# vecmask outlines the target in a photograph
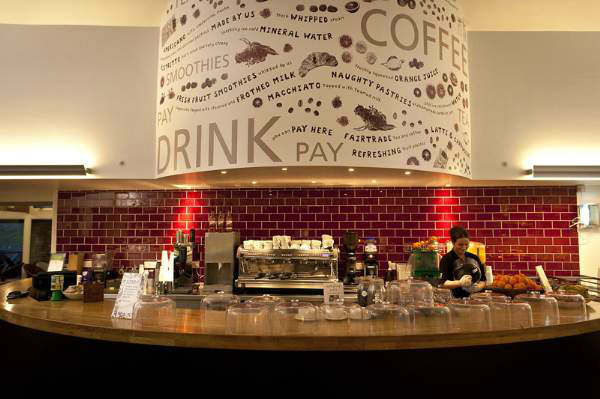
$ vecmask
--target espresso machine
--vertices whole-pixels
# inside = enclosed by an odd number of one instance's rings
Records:
[[[377,240],[374,238],[369,238],[365,240],[364,252],[364,256],[365,274],[368,276],[378,277],[378,262],[377,255],[378,251],[377,246]]]
[[[344,279],[344,284],[356,284],[356,278],[360,276],[357,275],[356,262],[357,264],[356,251],[359,240],[356,232],[350,231],[345,231],[343,239],[343,243],[345,250],[346,254],[345,263],[345,269],[346,273]]]
[[[239,232],[207,232],[205,235],[205,273],[203,293],[213,293],[218,291],[222,291],[230,293],[233,291],[234,282],[237,278],[239,272],[238,265],[238,261],[236,257],[236,251],[240,243],[240,237]]]

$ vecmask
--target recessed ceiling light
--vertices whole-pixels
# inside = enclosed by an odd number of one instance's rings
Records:
[[[257,184],[257,181],[252,181],[252,184],[255,185]]]
[[[371,183],[377,183],[377,181],[375,180],[371,180]]]
[[[283,171],[287,171],[289,169],[286,167],[280,169]]]
[[[408,171],[405,171],[404,174],[407,175],[411,175],[412,172]]]
[[[451,184],[446,184],[445,187],[451,187]]]
[[[316,184],[318,182],[316,181],[311,181],[312,184]]]
[[[227,171],[222,171],[219,173],[223,174],[227,174]]]
[[[353,168],[349,168],[348,170],[349,172],[353,172],[356,170]]]

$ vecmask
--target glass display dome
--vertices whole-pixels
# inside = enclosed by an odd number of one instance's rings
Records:
[[[231,334],[248,335],[267,335],[270,331],[270,309],[268,304],[260,303],[244,302],[246,303],[233,304],[229,306],[226,312],[226,324],[227,332]]]
[[[176,306],[174,301],[164,296],[141,295],[138,300],[134,305],[132,314],[133,324],[135,328],[157,328],[164,329],[173,327],[175,323]]]
[[[560,318],[558,303],[556,298],[544,295],[532,293],[533,294],[520,294],[515,297],[514,302],[517,303],[528,303],[530,306],[532,311],[533,327],[547,326],[559,324]]]
[[[371,319],[370,326],[370,333],[374,335],[404,335],[409,334],[412,330],[411,325],[412,325],[409,313],[404,307],[396,304],[384,303],[374,304],[368,306],[367,310],[370,314]]]

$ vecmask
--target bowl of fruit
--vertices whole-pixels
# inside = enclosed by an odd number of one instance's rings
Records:
[[[511,297],[528,292],[543,292],[542,286],[523,274],[520,273],[515,275],[501,275],[503,274],[494,275],[493,283],[489,286],[485,288],[495,292],[499,292]]]

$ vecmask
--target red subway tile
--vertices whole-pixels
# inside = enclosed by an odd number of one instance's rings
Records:
[[[315,204],[318,205],[332,205],[333,203],[332,199],[328,198],[316,198]],[[377,198],[373,198],[375,199],[364,199],[363,202],[366,203],[366,200],[374,200],[375,204],[377,202]],[[287,201],[286,199],[286,205],[289,201],[290,203],[292,199],[288,199]],[[302,201],[303,206],[304,204],[309,201]],[[347,202],[350,203],[350,201]]]
[[[547,237],[560,237],[561,235],[561,230],[559,229],[545,229],[544,232],[544,236]]]
[[[567,197],[560,197],[560,204],[576,204],[577,202],[577,198],[574,196],[569,196]]]
[[[569,229],[570,223],[569,221],[553,221],[552,224],[554,229]]]
[[[498,220],[502,221],[511,219],[510,218],[510,214],[509,213],[501,212],[499,213],[494,213],[493,216],[493,220],[499,221]]]
[[[477,197],[485,195],[483,189],[473,189],[471,188],[467,190],[467,195],[470,197]]]
[[[526,218],[527,218],[525,213],[510,213],[510,220],[526,220]]]
[[[520,254],[519,256],[519,260],[522,261],[535,261],[536,259],[536,255],[534,254]]]
[[[553,254],[537,254],[536,257],[536,261],[553,261]]]
[[[543,197],[531,196],[527,197],[524,198],[525,203],[521,197],[512,197],[511,199],[511,203],[521,203],[532,204],[536,205],[541,204],[544,202]]]
[[[567,263],[563,263],[563,270],[569,270],[577,272],[578,275],[580,268],[580,267],[579,263],[571,262],[565,262]]]
[[[500,206],[500,212],[513,213],[517,213],[518,211],[518,206],[520,205],[510,204],[503,204],[501,205]]]
[[[561,253],[562,249],[560,246],[545,246],[545,251],[546,253],[550,253],[554,254]]]
[[[498,195],[503,196],[513,196],[517,195],[517,189],[513,188],[501,188]]]
[[[577,214],[575,213],[561,213],[560,216],[561,214],[560,220],[567,221],[571,221],[577,217]]]
[[[560,198],[556,196],[553,197],[549,196],[544,196],[543,199],[543,203],[551,205],[552,204],[556,204],[560,203]]]
[[[566,262],[570,262],[571,258],[571,255],[569,254],[555,253],[554,256],[554,261]]]
[[[489,197],[493,197],[501,195],[500,194],[500,190],[495,188],[485,188],[484,191],[484,195]]]
[[[563,253],[578,254],[579,252],[579,247],[577,246],[562,246],[562,251]]]
[[[546,262],[544,266],[544,270],[563,270],[563,264],[559,262]]]

